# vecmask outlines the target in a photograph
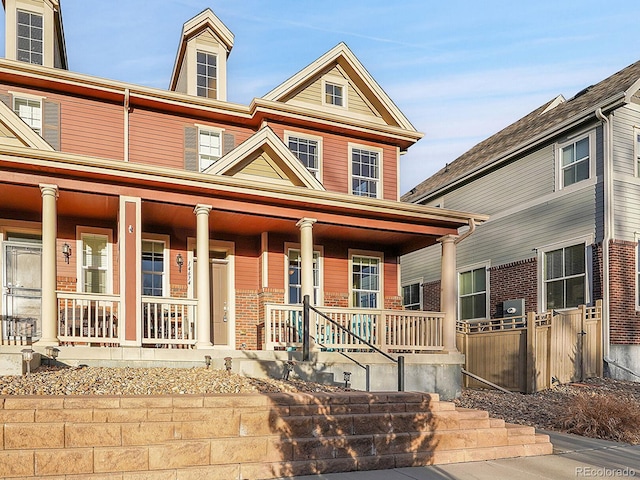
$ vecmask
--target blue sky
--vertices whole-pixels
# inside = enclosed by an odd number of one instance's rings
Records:
[[[640,36],[638,32],[640,2],[626,0],[606,2],[602,0],[468,1],[399,0],[394,2],[373,0],[207,0],[61,0],[70,70],[160,88],[167,88],[183,23],[209,6],[236,36],[228,65],[228,100],[247,105],[252,99],[263,95],[343,40],[421,133],[426,135],[402,157],[401,192],[408,190],[480,141],[559,94],[569,98],[586,86],[597,82],[640,59]]]

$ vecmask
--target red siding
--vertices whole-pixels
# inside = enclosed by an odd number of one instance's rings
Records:
[[[235,251],[236,289],[245,290],[257,290],[259,287],[259,239],[253,239],[237,238],[235,246]]]

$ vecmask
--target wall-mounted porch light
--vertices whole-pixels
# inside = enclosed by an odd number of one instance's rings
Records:
[[[182,253],[178,253],[176,257],[176,263],[178,266],[180,274],[181,273],[183,264],[184,264],[184,260],[181,254]]]
[[[67,243],[65,242],[62,247],[62,254],[64,255],[66,264],[67,263],[68,265],[70,260],[69,260],[72,253],[71,246]]]

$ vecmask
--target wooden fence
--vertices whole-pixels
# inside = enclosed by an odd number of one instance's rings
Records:
[[[509,390],[530,393],[550,388],[554,382],[565,383],[602,375],[603,362],[602,353],[602,303],[599,299],[593,307],[581,306],[572,310],[539,314],[531,312],[524,317],[516,317],[457,323],[457,347],[465,355],[466,370]],[[465,376],[465,387],[483,387],[486,385]]]

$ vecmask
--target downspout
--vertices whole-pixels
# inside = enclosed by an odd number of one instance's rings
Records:
[[[469,230],[468,230],[463,234],[462,235],[455,239],[454,244],[458,244],[463,240],[470,236],[472,234],[473,234],[476,228],[475,220],[471,217],[469,220]]]
[[[129,161],[129,122],[130,100],[130,89],[126,87],[124,97],[124,161],[127,162]]]
[[[603,341],[603,358],[608,360],[610,349],[610,276],[609,259],[610,255],[609,248],[610,241],[613,235],[613,205],[612,184],[612,166],[611,123],[609,118],[602,113],[602,109],[598,108],[595,112],[596,117],[605,124],[603,129],[605,148],[603,148],[603,206],[604,212],[603,231],[603,252],[602,265],[603,277],[602,281],[603,295],[602,327]]]

